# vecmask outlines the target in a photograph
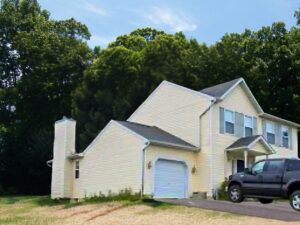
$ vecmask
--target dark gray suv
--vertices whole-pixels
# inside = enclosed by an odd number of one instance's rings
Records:
[[[242,202],[245,197],[252,198],[256,198],[263,204],[271,203],[275,198],[289,198],[291,207],[296,211],[300,211],[300,160],[296,159],[276,159],[262,160],[257,162],[249,169],[244,169],[246,171],[229,176],[228,187],[228,196],[231,201],[237,203]]]

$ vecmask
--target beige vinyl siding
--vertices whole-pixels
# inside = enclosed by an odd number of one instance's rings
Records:
[[[74,198],[80,198],[102,194],[106,195],[110,192],[114,193],[118,193],[122,190],[130,188],[134,192],[140,192],[141,188],[141,169],[142,149],[144,146],[144,140],[138,137],[116,122],[110,122],[110,123],[90,147],[86,152],[83,159],[80,162],[80,178],[75,180],[74,185]]]
[[[298,141],[297,132],[297,128],[293,127],[293,128],[290,127],[292,132],[291,133],[292,142],[291,144],[292,146],[288,148],[287,148],[280,146],[271,144],[273,145],[271,145],[274,150],[275,150],[276,154],[273,154],[268,157],[271,158],[298,158]],[[260,120],[270,121],[275,124],[278,124],[289,127],[289,126],[282,124],[276,121],[267,120],[263,119],[260,119]],[[263,157],[257,157],[258,161],[260,159],[263,159]],[[277,138],[276,134],[275,133],[275,138]],[[275,142],[277,142],[276,139]],[[281,134],[280,137],[281,139]]]
[[[193,175],[192,170],[193,166],[197,167],[196,162],[196,158],[197,152],[193,152],[189,150],[175,149],[165,147],[161,146],[150,145],[146,150],[145,161],[145,173],[144,194],[152,197],[154,190],[153,191],[154,185],[154,177],[155,163],[157,159],[164,159],[181,161],[185,162],[188,168],[188,191],[190,197],[193,192],[200,191],[200,181],[198,178],[198,174],[199,168]],[[149,170],[148,165],[150,161],[152,166]]]
[[[220,119],[219,108],[222,107],[229,110],[236,112],[242,113],[245,115],[252,116],[257,118],[258,134],[262,132],[261,126],[261,122],[259,118],[258,114],[254,106],[246,94],[242,87],[239,85],[229,93],[225,99],[218,103],[213,107],[213,145],[212,149],[213,153],[213,166],[214,182],[215,188],[218,188],[222,181],[231,174],[232,166],[232,159],[228,158],[227,160],[227,155],[225,155],[225,149],[240,138],[230,134],[220,134]],[[242,160],[244,158],[239,158]]]
[[[262,153],[266,153],[266,149],[264,145],[259,141],[260,142],[258,142],[253,146],[251,150],[253,149],[254,151]],[[266,158],[266,156],[262,156],[265,158]]]
[[[219,110],[219,106],[229,110],[237,112],[242,113],[249,116],[253,116],[257,118],[257,124],[258,134],[262,135],[262,119],[257,113],[255,108],[251,102],[246,94],[240,86],[237,86],[224,100],[217,104],[213,108],[213,160],[214,164],[213,170],[214,178],[216,187],[218,187],[225,177],[231,174],[231,169],[230,168],[232,164],[231,159],[226,159],[224,154],[224,150],[230,145],[238,139],[238,138],[233,135],[227,134],[220,134],[219,129],[220,121]],[[287,157],[297,157],[297,135],[296,130],[297,129],[293,128],[293,135],[292,139],[293,143],[293,149],[289,149],[280,147],[273,145],[272,146],[277,153],[269,156],[270,158]],[[255,157],[256,161],[261,159],[265,159],[266,156]],[[257,148],[262,150],[261,148],[261,144],[258,144]]]
[[[210,103],[209,99],[199,94],[195,94],[193,91],[180,88],[164,81],[128,120],[134,122],[150,125],[154,125],[183,139],[196,146],[199,146],[199,115],[206,110]]]
[[[292,128],[292,148],[291,148],[280,147],[276,145],[271,145],[275,151],[276,153],[277,154],[270,155],[269,158],[298,158],[298,143],[297,130],[296,128]]]
[[[198,178],[200,183],[200,187],[199,191],[203,192],[207,192],[208,196],[211,196],[211,189],[212,191],[211,182],[210,169],[212,164],[211,161],[212,152],[210,151],[212,150],[210,144],[210,113],[208,110],[206,113],[202,115],[200,122],[201,130],[200,129],[201,146],[201,150],[197,156],[196,158],[197,162],[198,173],[196,174],[197,180]]]

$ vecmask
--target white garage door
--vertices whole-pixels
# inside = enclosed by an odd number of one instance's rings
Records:
[[[183,162],[177,161],[158,159],[155,164],[154,185],[154,198],[186,198],[187,192],[187,170],[186,166]]]

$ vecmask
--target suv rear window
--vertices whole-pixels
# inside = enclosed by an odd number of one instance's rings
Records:
[[[282,171],[284,164],[284,160],[270,160],[267,165],[267,167],[265,171],[270,173],[274,172],[278,172]]]
[[[290,161],[289,161],[287,169],[287,171],[299,171],[300,169],[300,159],[299,161],[297,160],[292,160]]]

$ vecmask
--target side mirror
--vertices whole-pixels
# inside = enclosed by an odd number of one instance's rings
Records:
[[[251,174],[251,169],[247,168],[245,168],[244,171],[246,173]]]

